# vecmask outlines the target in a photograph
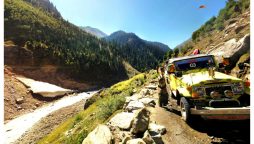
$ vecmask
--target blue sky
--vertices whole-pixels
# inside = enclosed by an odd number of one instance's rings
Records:
[[[226,3],[225,0],[65,0],[67,1],[59,0],[49,0],[57,7],[64,19],[78,26],[89,26],[97,28],[108,34],[112,33],[119,30],[123,30],[127,32],[133,32],[143,39],[161,42],[172,48],[191,37],[193,31],[197,29],[210,18],[217,15],[220,9],[224,7]],[[205,5],[207,8],[199,9],[199,5]]]

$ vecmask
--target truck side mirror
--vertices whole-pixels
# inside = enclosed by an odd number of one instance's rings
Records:
[[[182,77],[182,71],[176,71],[175,74],[176,77]]]

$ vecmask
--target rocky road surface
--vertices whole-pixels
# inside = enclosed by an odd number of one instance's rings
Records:
[[[210,120],[205,120],[201,118],[196,118],[192,123],[188,124],[184,122],[181,118],[181,114],[177,111],[171,112],[166,108],[161,108],[157,103],[155,107],[150,109],[151,113],[151,121],[155,121],[159,124],[165,126],[168,132],[162,136],[162,138],[165,144],[201,144],[220,143],[241,144],[250,143],[250,120],[238,121],[232,121]],[[159,88],[153,96],[158,99]]]
[[[21,116],[17,118],[10,121],[4,125],[5,143],[13,143],[19,138],[27,131],[34,126],[37,122],[51,113],[62,108],[72,105],[80,101],[90,98],[96,91],[92,91],[94,92],[85,93],[81,93],[77,95],[68,96],[61,99],[52,103],[46,105],[32,112]]]

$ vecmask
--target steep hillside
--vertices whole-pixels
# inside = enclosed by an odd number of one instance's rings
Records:
[[[80,27],[80,28],[88,33],[89,33],[99,38],[102,38],[107,36],[107,34],[106,34],[100,30],[99,29],[88,26],[84,27]]]
[[[197,30],[193,32],[191,40],[189,40],[180,45],[175,48],[173,53],[168,56],[169,57],[187,55],[191,55],[194,49],[200,49],[202,53],[211,53],[216,55],[221,58],[222,56],[226,57],[230,56],[231,64],[231,68],[234,68],[241,56],[250,54],[250,44],[249,40],[250,28],[250,0],[238,0],[240,1],[229,0],[226,5],[225,8],[221,9],[217,17],[213,17],[209,20]],[[238,54],[231,57],[230,51],[236,50],[242,43],[242,40],[245,48]],[[251,57],[248,57],[243,60],[241,58],[241,63],[246,61]]]
[[[66,21],[61,18],[57,18],[46,12],[42,9],[35,7],[29,3],[22,0],[5,0],[4,23],[5,24],[4,31],[4,37],[5,41],[11,41],[15,44],[9,48],[5,47],[5,64],[10,65],[23,74],[27,74],[29,70],[25,68],[41,68],[45,65],[55,65],[57,73],[58,72],[64,73],[73,78],[79,81],[102,81],[110,82],[117,81],[120,79],[127,78],[127,74],[123,60],[117,47],[102,40],[98,39],[82,30],[74,25]],[[44,81],[48,77],[38,73],[31,78],[37,79],[40,76],[39,80]],[[18,69],[18,66],[23,69]],[[50,77],[53,79],[56,77]]]
[[[47,12],[51,14],[55,17],[60,18],[62,18],[60,13],[52,3],[48,0],[24,0],[30,3],[34,6],[40,8],[41,8]]]
[[[152,42],[144,40],[140,38],[136,35],[133,33],[127,33],[123,31],[118,31],[113,33],[109,36],[104,38],[108,41],[110,41],[119,45],[119,48],[121,52],[121,55],[132,65],[138,70],[141,71],[145,71],[149,69],[154,68],[158,65],[159,62],[163,60],[163,57],[166,52],[171,50],[167,45],[157,42]]]

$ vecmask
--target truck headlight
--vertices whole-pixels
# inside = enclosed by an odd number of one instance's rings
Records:
[[[197,98],[205,95],[205,89],[202,87],[193,87],[192,90],[192,96],[193,98]]]
[[[225,96],[229,98],[233,97],[234,94],[233,93],[231,90],[225,90],[224,92]]]
[[[210,96],[214,99],[217,99],[221,97],[221,94],[217,91],[214,91],[210,92]]]
[[[242,83],[236,83],[231,86],[232,88],[233,93],[236,94],[242,94],[244,92],[244,88]]]

